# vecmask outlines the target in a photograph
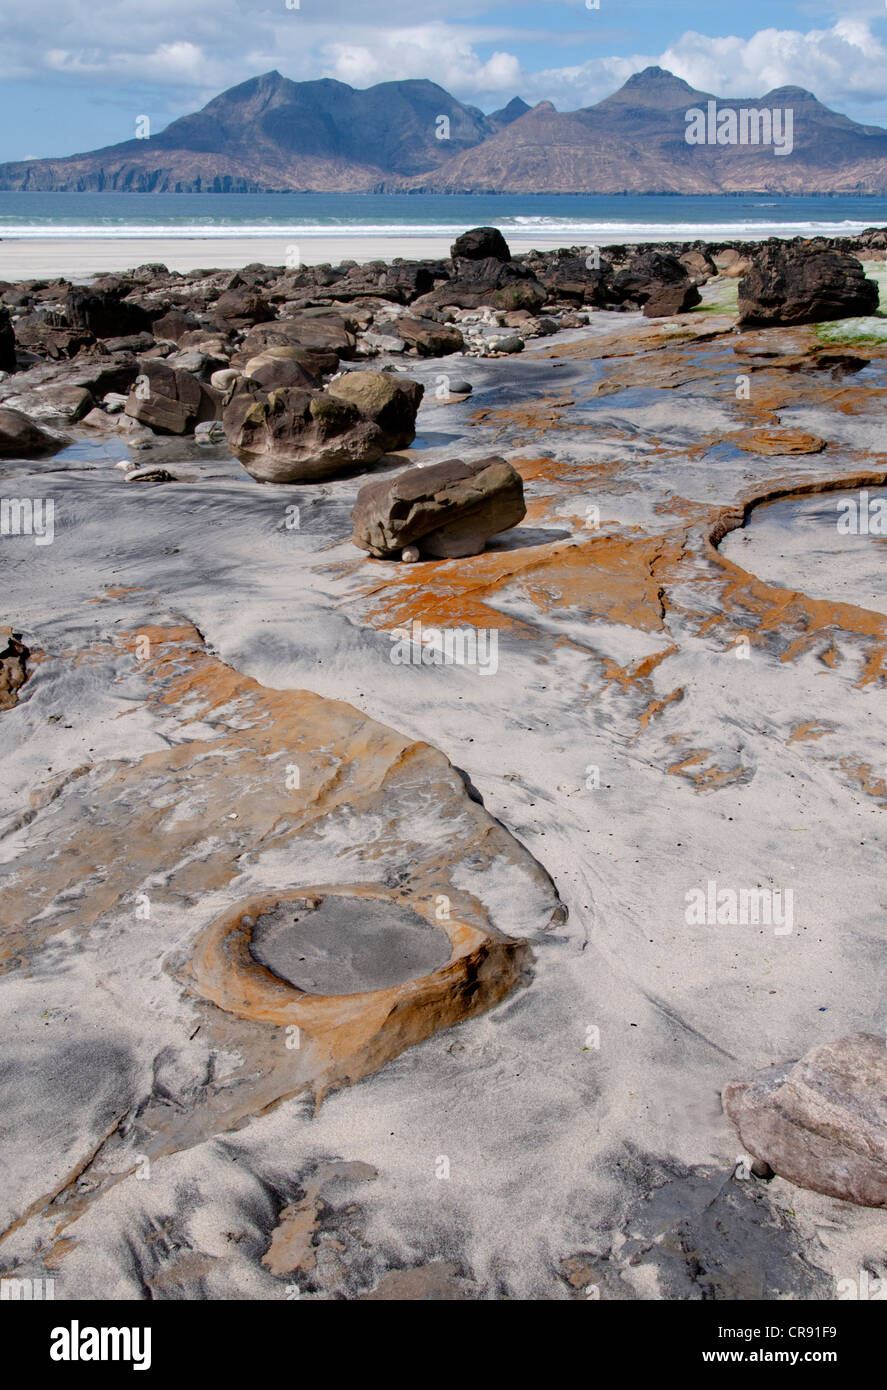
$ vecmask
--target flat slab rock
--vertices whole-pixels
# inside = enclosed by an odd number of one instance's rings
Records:
[[[843,1200],[870,1207],[887,1207],[887,1046],[883,1037],[860,1032],[816,1048],[799,1060],[771,1067],[744,1081],[730,1082],[723,1091],[723,1105],[748,1151],[780,1176],[798,1185]]]
[[[504,458],[493,456],[472,462],[452,459],[427,467],[416,467],[392,477],[374,480],[360,489],[352,514],[355,544],[377,558],[394,558],[407,548],[418,548],[420,558],[460,558],[481,553],[489,538],[518,524],[526,514],[522,478]]]

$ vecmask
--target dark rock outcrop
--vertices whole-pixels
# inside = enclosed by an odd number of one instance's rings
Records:
[[[617,299],[638,304],[647,317],[656,317],[685,312],[700,302],[700,295],[686,268],[674,255],[653,251],[643,251],[633,257],[627,267],[614,276],[613,287]]]
[[[512,262],[505,262],[489,257],[484,259],[460,259],[455,262],[455,272],[452,278],[415,302],[414,309],[421,311],[446,305],[467,308],[474,308],[487,305],[508,310],[526,309],[533,314],[547,301],[547,291],[528,272]]]
[[[68,294],[65,307],[65,314],[68,325],[73,328],[87,329],[98,338],[116,338],[151,330],[152,320],[150,313],[140,305],[120,297],[114,292],[71,288]]]
[[[16,368],[16,355],[15,336],[8,308],[0,308],[0,371],[14,372]]]
[[[451,249],[451,255],[454,261],[459,259],[482,260],[490,258],[508,263],[511,259],[510,249],[501,231],[492,227],[480,227],[468,231],[457,238]]]
[[[862,264],[856,257],[810,244],[769,241],[754,253],[751,268],[738,285],[740,319],[743,324],[759,326],[799,324],[874,314],[878,306],[879,295],[876,283],[866,278]]]

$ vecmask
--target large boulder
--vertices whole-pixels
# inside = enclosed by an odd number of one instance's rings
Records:
[[[14,372],[16,368],[16,352],[15,337],[9,310],[5,308],[0,308],[0,371]]]
[[[114,338],[150,331],[152,326],[152,315],[140,305],[122,298],[117,293],[73,288],[68,292],[65,308],[65,316],[70,327],[87,330],[98,338]]]
[[[307,391],[289,387],[267,392],[256,382],[245,377],[236,385],[223,410],[223,421],[229,446],[249,473],[259,481],[278,483],[314,481],[374,466],[392,446],[392,440],[401,448],[403,439],[414,436],[415,409],[412,413],[413,429],[408,429],[403,414],[395,416],[395,410],[404,410],[403,402],[385,404],[381,390],[374,402],[383,425],[351,398],[328,391]],[[368,411],[372,404],[372,383],[360,388]],[[388,433],[397,426],[403,430],[400,434]]]
[[[618,299],[639,304],[646,317],[658,317],[685,312],[700,302],[701,297],[685,266],[673,255],[656,251],[644,251],[635,255],[624,269],[613,278],[613,290]]]
[[[742,324],[759,326],[800,324],[873,314],[877,310],[879,295],[876,283],[866,278],[862,263],[852,255],[814,246],[771,241],[764,244],[754,255],[751,267],[738,286],[739,313]]]
[[[27,416],[15,409],[0,406],[0,458],[27,458],[56,452],[64,446],[64,441],[55,438],[38,426]]]
[[[813,1049],[800,1060],[768,1068],[749,1079],[728,1084],[723,1091],[723,1104],[748,1152],[783,1178],[800,1186],[846,1201],[873,1207],[887,1207],[887,1048],[884,1037],[860,1032]]]
[[[385,453],[409,447],[415,439],[417,414],[424,394],[424,387],[411,379],[385,372],[367,371],[353,371],[329,384],[328,393],[356,405],[364,417],[373,421],[382,432]]]
[[[463,351],[465,346],[463,335],[459,329],[452,325],[438,323],[434,320],[425,318],[403,317],[397,320],[395,326],[398,337],[411,349],[421,356],[438,357]]]
[[[491,258],[504,262],[511,261],[511,253],[505,238],[497,228],[489,227],[480,227],[468,231],[457,238],[451,249],[452,259],[482,260]]]
[[[422,558],[458,558],[481,553],[490,537],[518,524],[526,514],[521,476],[502,458],[496,456],[469,463],[454,458],[428,467],[415,467],[397,475],[373,480],[360,488],[353,511],[354,544],[379,559],[396,558],[407,548],[417,548]]]
[[[170,367],[160,359],[147,358],[139,361],[139,372],[126,403],[125,414],[160,434],[181,435],[192,432],[197,423],[219,419],[221,412],[221,397],[219,393],[187,371]]]

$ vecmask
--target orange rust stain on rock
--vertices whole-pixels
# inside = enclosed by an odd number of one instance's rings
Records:
[[[137,593],[148,592],[144,587],[137,586],[137,587],[108,587],[101,596],[88,600],[89,604],[96,604],[105,602],[109,599],[119,599]]]
[[[869,763],[858,762],[849,758],[839,759],[839,764],[847,776],[858,785],[865,794],[878,800],[880,805],[887,810],[887,778],[877,775]]]
[[[497,611],[488,600],[514,586],[542,613],[566,607],[588,615],[654,632],[663,628],[663,606],[656,570],[668,560],[677,564],[682,544],[641,534],[613,537],[586,532],[562,541],[504,551],[491,551],[463,560],[417,564],[401,568],[390,584],[367,591],[374,602],[367,619],[379,629],[400,628],[414,620],[437,626],[473,625],[509,629],[523,635],[533,635],[536,630]]]
[[[786,742],[787,747],[796,742],[815,741],[835,731],[835,726],[823,723],[820,721],[815,720],[803,722],[795,727]]]
[[[705,767],[701,766],[712,756],[711,749],[695,749],[689,751],[682,759],[670,765],[666,771],[671,775],[677,775],[693,783],[697,789],[703,791],[714,790],[746,780],[753,769],[742,765],[734,768],[722,768],[715,764]]]

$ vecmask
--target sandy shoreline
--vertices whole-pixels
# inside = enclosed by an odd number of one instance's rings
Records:
[[[14,281],[31,278],[87,278],[100,272],[124,270],[155,261],[182,273],[201,268],[239,268],[247,264],[286,265],[292,261],[291,249],[296,246],[302,265],[356,261],[448,258],[453,238],[420,236],[363,237],[346,235],[297,239],[278,236],[263,238],[159,238],[3,240],[0,244],[0,279]],[[514,253],[557,249],[573,242],[563,230],[547,235],[538,231],[522,236],[509,229],[507,239]],[[653,226],[648,233],[622,236],[622,244],[661,239]],[[669,240],[693,240],[689,234],[682,238],[669,235]]]

